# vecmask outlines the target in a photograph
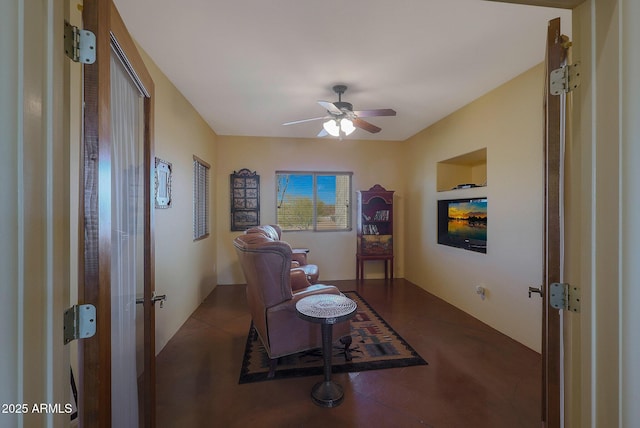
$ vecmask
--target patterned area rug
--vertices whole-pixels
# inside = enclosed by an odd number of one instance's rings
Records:
[[[355,292],[344,292],[346,296],[357,302],[358,307],[356,315],[350,320],[352,341],[351,349],[352,361],[345,361],[344,354],[344,347],[339,345],[339,341],[334,345],[333,360],[333,373],[353,372],[420,365],[427,365],[426,361],[415,352],[412,347],[397,334],[369,305],[362,297]],[[323,359],[321,349],[315,349],[279,358],[275,376],[271,379],[323,375]],[[243,363],[239,380],[240,384],[267,380],[269,359],[252,324],[247,339]]]

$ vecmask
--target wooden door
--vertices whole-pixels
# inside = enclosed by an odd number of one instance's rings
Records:
[[[544,102],[545,124],[544,161],[544,178],[545,198],[544,205],[543,274],[542,361],[542,421],[544,427],[561,427],[561,345],[561,325],[560,312],[550,306],[550,284],[561,282],[562,268],[562,230],[563,184],[562,175],[563,149],[565,133],[565,119],[566,95],[551,95],[549,88],[549,78],[551,71],[566,65],[567,49],[567,40],[561,33],[559,17],[549,22],[547,36],[547,45],[545,61],[545,93]]]
[[[111,317],[112,209],[112,144],[111,125],[110,70],[112,53],[116,54],[143,95],[143,199],[143,263],[142,270],[144,302],[144,354],[140,393],[140,422],[147,427],[155,427],[155,316],[152,298],[154,290],[153,211],[152,199],[153,149],[153,83],[131,38],[111,1],[86,0],[83,5],[83,27],[96,35],[96,63],[84,66],[83,91],[84,109],[80,180],[81,184],[79,263],[79,302],[93,304],[97,310],[97,331],[94,337],[79,342],[79,412],[81,426],[112,427]]]

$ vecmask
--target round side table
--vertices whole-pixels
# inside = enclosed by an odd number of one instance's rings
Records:
[[[318,405],[324,407],[336,407],[343,401],[344,395],[342,387],[331,380],[332,340],[332,328],[334,324],[348,320],[355,315],[357,308],[356,302],[342,295],[320,294],[304,297],[296,303],[296,309],[299,317],[308,321],[321,324],[323,357],[324,363],[324,381],[315,384],[311,393],[313,401]]]

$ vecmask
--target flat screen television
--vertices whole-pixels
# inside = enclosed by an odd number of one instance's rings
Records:
[[[486,253],[487,249],[487,197],[475,198],[444,200],[438,200],[438,243],[445,245],[462,248],[468,250],[482,253]]]

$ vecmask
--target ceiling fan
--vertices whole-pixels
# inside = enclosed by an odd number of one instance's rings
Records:
[[[341,100],[341,96],[347,89],[347,85],[335,85],[332,89],[338,96],[338,101],[333,103],[325,101],[317,101],[321,106],[327,110],[328,115],[320,117],[289,122],[282,125],[290,125],[319,120],[326,120],[323,124],[323,129],[318,133],[317,137],[323,137],[328,135],[337,136],[350,135],[357,127],[374,134],[378,132],[382,129],[360,118],[363,117],[390,116],[395,116],[396,112],[392,109],[382,109],[362,110],[354,111],[352,104]]]

